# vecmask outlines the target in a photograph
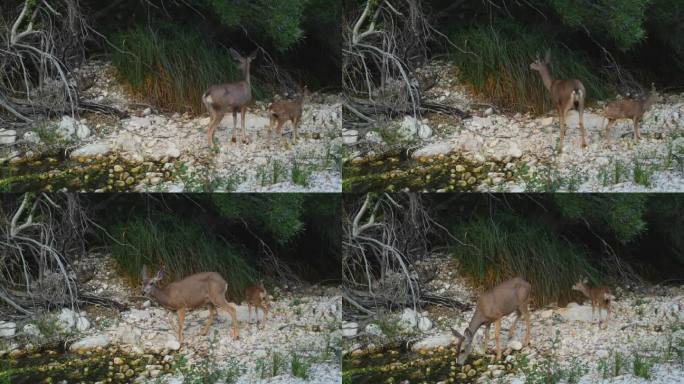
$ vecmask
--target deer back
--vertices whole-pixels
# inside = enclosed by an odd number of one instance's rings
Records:
[[[579,90],[582,94],[582,98],[587,94],[583,85],[580,80],[574,79],[560,79],[558,80],[553,80],[550,88],[551,98],[554,104],[564,104],[568,102],[572,96],[573,91]]]
[[[217,272],[204,272],[188,276],[181,280],[173,282],[161,289],[165,293],[167,304],[176,309],[181,308],[194,308],[202,306],[219,298],[225,295],[227,284],[223,278]]]
[[[250,102],[252,98],[251,87],[246,81],[239,81],[241,82],[227,83],[218,85],[214,85],[209,88],[205,94],[213,108],[220,110],[227,110],[233,108],[237,108]]]
[[[529,295],[531,286],[528,282],[521,278],[516,277],[505,281],[488,291],[482,294],[478,300],[476,312],[479,312],[481,317],[488,322],[490,322],[516,311],[521,305],[526,304],[529,300]]]

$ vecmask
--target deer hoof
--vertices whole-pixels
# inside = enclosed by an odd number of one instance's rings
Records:
[[[231,139],[231,143],[237,143],[236,137],[233,136]]]

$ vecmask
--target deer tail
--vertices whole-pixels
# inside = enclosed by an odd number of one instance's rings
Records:
[[[581,89],[579,88],[575,88],[572,93],[572,97],[574,109],[579,109],[579,106],[580,102],[583,98],[583,93]]]

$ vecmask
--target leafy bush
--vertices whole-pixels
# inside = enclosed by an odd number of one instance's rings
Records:
[[[540,31],[530,31],[529,28],[510,21],[498,23],[496,27],[488,25],[480,25],[470,28],[457,30],[451,34],[452,40],[468,52],[454,51],[452,57],[454,62],[459,67],[462,78],[468,82],[476,92],[502,107],[514,110],[524,110],[531,109],[538,113],[544,113],[554,107],[538,73],[530,69],[529,65],[538,52],[542,57],[545,50],[550,49],[552,53],[551,73],[554,78],[576,78],[582,81],[587,91],[587,99],[602,99],[607,97],[610,81],[608,77],[596,72],[582,56],[582,52],[574,52],[565,46],[549,39]]]
[[[115,35],[114,42],[120,49],[114,50],[112,54],[112,61],[121,79],[125,81],[133,91],[139,94],[151,104],[174,111],[200,114],[206,112],[201,97],[210,85],[244,79],[225,48],[211,45],[194,30],[175,24],[162,24],[156,27],[138,26]],[[255,97],[259,97],[260,92],[253,82]]]
[[[559,237],[541,223],[519,220],[499,216],[494,219],[480,216],[456,226],[452,233],[463,242],[456,243],[452,249],[454,257],[458,259],[461,272],[472,278],[475,283],[487,287],[491,287],[510,277],[521,276],[530,282],[533,287],[531,294],[536,305],[541,306],[551,302],[567,300],[576,293],[570,289],[580,276],[589,276],[592,281],[599,274],[598,270],[591,264],[585,250]]]
[[[172,215],[160,215],[153,221],[140,216],[135,216],[126,221],[115,224],[108,230],[113,238],[110,242],[112,254],[122,272],[131,278],[135,282],[139,281],[141,268],[144,264],[148,265],[152,273],[161,265],[165,266],[172,279],[178,279],[193,273],[212,271],[218,272],[228,283],[228,297],[241,298],[245,286],[256,279],[256,270],[246,262],[242,251],[223,239],[210,236],[199,227]]]

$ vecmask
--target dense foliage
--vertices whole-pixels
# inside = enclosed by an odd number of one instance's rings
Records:
[[[551,49],[554,57],[552,71],[555,76],[580,78],[587,87],[590,101],[609,97],[616,92],[638,94],[651,82],[655,82],[658,89],[680,90],[684,81],[684,41],[681,21],[684,16],[684,3],[676,0],[537,0],[518,2],[499,0],[484,2],[476,0],[454,2],[443,0],[428,0],[434,25],[449,36],[453,45],[445,44],[435,48],[447,47],[462,70],[464,79],[472,84],[476,91],[507,108],[519,110],[534,109],[539,113],[549,109],[548,101],[541,100],[538,91],[542,83],[529,73],[529,64],[535,52]]]

